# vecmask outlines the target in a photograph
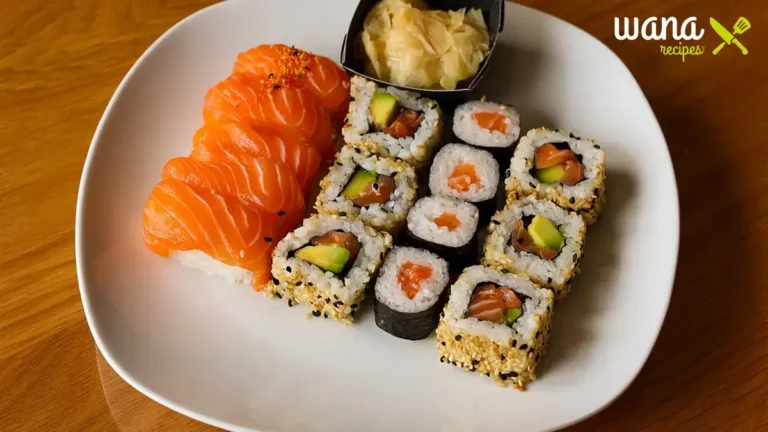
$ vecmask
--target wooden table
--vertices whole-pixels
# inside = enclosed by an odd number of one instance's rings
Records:
[[[768,92],[768,23],[764,1],[678,0],[527,0],[522,2],[563,18],[587,30],[615,50],[633,72],[651,102],[667,138],[677,174],[682,218],[680,261],[669,314],[649,362],[626,393],[608,409],[570,430],[578,431],[671,430],[768,430],[768,171],[768,123],[766,119]],[[78,294],[74,261],[74,213],[80,172],[93,131],[116,85],[143,50],[168,27],[212,0],[138,0],[129,2],[88,0],[6,1],[0,5],[0,298],[0,430],[191,430],[208,428],[156,404],[122,382],[98,354],[86,324]],[[745,58],[729,47],[717,56],[679,58],[660,55],[658,41],[617,41],[613,34],[613,17],[697,16],[702,27],[711,15],[729,25],[742,15],[751,19],[754,28],[740,38],[752,51]],[[711,31],[701,42],[711,51],[717,39]]]

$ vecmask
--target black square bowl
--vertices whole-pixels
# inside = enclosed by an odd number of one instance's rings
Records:
[[[364,73],[363,59],[358,58],[355,54],[355,43],[363,29],[365,19],[371,9],[377,4],[379,0],[360,0],[342,44],[341,59],[341,64],[349,73],[362,76],[382,86],[392,86],[402,89],[417,92],[427,97],[435,100],[442,105],[455,105],[470,99],[473,91],[482,79],[486,71],[490,58],[494,51],[498,36],[502,32],[504,24],[505,0],[426,0],[431,9],[449,10],[455,10],[463,8],[477,8],[481,9],[489,31],[490,43],[488,54],[481,64],[477,73],[472,77],[458,83],[455,90],[423,89],[398,85],[369,76]]]

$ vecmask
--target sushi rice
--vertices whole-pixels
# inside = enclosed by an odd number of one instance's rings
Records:
[[[276,296],[288,302],[289,306],[296,304],[303,304],[310,308],[314,316],[322,316],[347,323],[352,323],[354,313],[359,307],[366,294],[366,289],[372,281],[385,255],[392,248],[392,237],[387,233],[378,232],[359,221],[332,215],[314,215],[304,220],[301,226],[280,241],[273,252],[272,280],[265,289],[265,294],[270,297]],[[290,254],[308,244],[312,238],[335,230],[340,230],[355,235],[361,245],[357,258],[343,279]]]
[[[569,212],[546,200],[539,200],[534,197],[526,197],[509,202],[504,210],[494,215],[489,226],[483,250],[482,263],[487,266],[500,268],[524,275],[538,284],[554,291],[558,300],[569,293],[572,279],[579,271],[579,264],[582,256],[586,233],[586,225],[582,217],[574,212]],[[528,252],[516,250],[510,243],[513,227],[517,221],[526,216],[536,215],[544,216],[557,226],[564,239],[564,244],[558,255],[552,260],[547,260]]]
[[[331,166],[327,175],[320,183],[321,191],[317,196],[315,207],[318,212],[325,214],[335,214],[358,219],[377,229],[393,233],[399,230],[403,224],[409,210],[415,202],[417,193],[417,178],[413,167],[403,162],[399,161],[370,152],[365,146],[346,144],[337,154],[335,163]],[[360,168],[380,175],[393,176],[395,181],[395,188],[389,200],[383,204],[374,204],[364,207],[359,207],[341,194],[355,171]]]
[[[516,110],[510,106],[482,100],[467,102],[457,107],[454,114],[453,125],[454,134],[463,141],[474,146],[490,148],[506,148],[510,146],[520,137],[520,117]],[[506,132],[492,131],[480,126],[472,115],[477,112],[493,112],[505,116]]]
[[[376,281],[375,290],[376,299],[383,303],[388,307],[398,312],[411,313],[421,312],[436,304],[439,296],[448,284],[449,275],[447,262],[436,254],[416,248],[397,246],[387,256]],[[411,300],[405,295],[397,277],[401,266],[408,261],[432,268],[432,274],[429,278],[421,282],[419,293]]]
[[[522,138],[516,148],[510,164],[510,173],[505,183],[508,202],[514,200],[516,196],[534,195],[540,198],[552,201],[561,207],[577,212],[583,216],[589,226],[598,220],[606,201],[605,182],[606,178],[605,161],[605,152],[592,139],[583,139],[559,130],[550,130],[546,128],[532,129]],[[530,172],[534,165],[535,150],[546,143],[567,142],[571,149],[582,157],[585,179],[573,186],[540,183]]]
[[[437,330],[437,346],[441,362],[450,363],[467,371],[488,375],[502,385],[512,384],[516,389],[523,390],[527,383],[535,379],[535,370],[540,358],[545,352],[549,336],[553,301],[553,293],[536,285],[526,277],[481,266],[474,266],[466,268],[450,289],[450,297]],[[479,285],[488,282],[511,288],[516,294],[524,296],[525,300],[522,305],[522,314],[512,326],[465,317],[473,290]]]
[[[435,101],[421,96],[419,94],[398,89],[394,87],[381,88],[374,82],[359,76],[351,78],[351,88],[352,100],[349,106],[349,110],[342,133],[346,143],[355,143],[365,141],[372,151],[395,158],[399,158],[418,169],[428,164],[434,151],[442,136],[443,116],[439,106]],[[371,129],[372,117],[369,111],[374,95],[380,91],[390,93],[398,98],[398,103],[405,108],[415,110],[423,113],[424,117],[413,137],[395,138],[383,132],[377,132]]]
[[[476,234],[479,216],[479,211],[474,205],[456,199],[437,196],[429,196],[419,200],[408,214],[407,221],[408,230],[418,238],[435,244],[454,248],[458,248],[467,245]],[[461,225],[452,231],[445,227],[438,226],[433,220],[446,212],[453,214],[461,221]]]

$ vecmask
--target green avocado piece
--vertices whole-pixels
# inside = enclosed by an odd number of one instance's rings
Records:
[[[398,98],[391,94],[384,92],[378,92],[372,98],[370,106],[370,111],[373,117],[373,121],[375,126],[381,129],[388,127],[396,110],[398,103]]]
[[[342,196],[347,199],[354,199],[359,197],[359,196],[368,185],[377,181],[377,175],[368,171],[359,168],[353,175],[342,192]]]
[[[504,311],[504,316],[508,324],[511,324],[515,322],[522,314],[522,313],[521,309],[508,309]]]
[[[550,167],[535,171],[535,175],[538,180],[543,183],[557,183],[564,176],[565,172],[563,165],[557,165]]]
[[[550,220],[545,217],[540,215],[536,215],[529,226],[528,231],[537,247],[547,247],[559,251],[562,247],[564,242],[564,238],[555,225]]]
[[[300,249],[295,252],[295,257],[301,259],[317,266],[324,270],[337,274],[342,271],[350,257],[350,252],[344,247],[337,245],[319,245],[315,246],[307,246]]]

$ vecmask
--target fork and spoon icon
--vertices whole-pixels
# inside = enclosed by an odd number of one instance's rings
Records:
[[[741,35],[751,28],[750,22],[745,17],[740,17],[734,25],[733,30],[733,34],[716,20],[714,18],[710,18],[710,23],[712,27],[723,40],[723,42],[718,45],[712,53],[716,56],[723,48],[726,45],[734,44],[739,47],[743,55],[747,55],[749,50],[737,39],[735,35]]]

